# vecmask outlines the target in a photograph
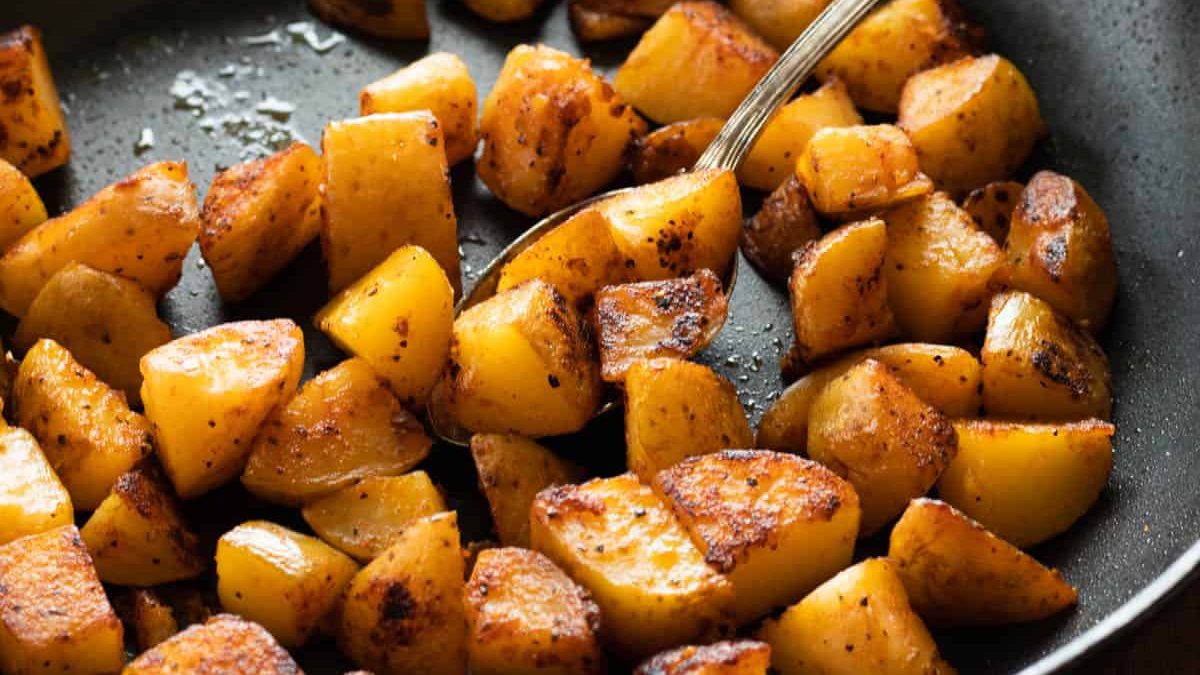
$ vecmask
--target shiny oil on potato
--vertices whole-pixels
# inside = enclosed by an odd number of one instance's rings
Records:
[[[830,0],[732,0],[729,4],[732,11],[755,31],[778,49],[785,50],[829,4]]]
[[[476,434],[471,438],[470,449],[478,473],[480,487],[489,505],[496,533],[501,543],[507,546],[530,547],[530,507],[539,491],[551,486],[574,483],[583,479],[583,473],[580,468],[557,456],[550,450],[528,439],[513,434]]]
[[[684,172],[691,169],[704,151],[713,141],[724,124],[722,119],[711,117],[701,117],[665,125],[639,138],[634,145],[630,166],[636,183],[643,184],[658,181]]]
[[[601,6],[607,4],[601,0],[595,8],[586,0],[568,0],[568,16],[574,34],[580,41],[585,43],[616,39],[641,33],[652,24],[652,19],[647,17],[610,11]]]
[[[0,35],[0,88],[5,93],[0,102],[0,159],[12,164],[29,177],[39,176],[66,163],[72,151],[65,116],[49,65],[40,30],[26,25]]]
[[[811,137],[794,167],[805,188],[816,211],[835,219],[844,220],[878,209],[894,206],[933,191],[933,183],[921,170],[914,146],[903,132],[890,124],[823,128]]]
[[[404,475],[368,477],[306,505],[301,512],[304,519],[321,539],[343,552],[363,562],[369,562],[385,550],[411,523],[447,510],[444,498],[425,472],[415,471]]]
[[[659,653],[640,664],[633,675],[765,675],[770,667],[770,646],[763,642],[742,639],[722,641],[707,645],[687,645]]]
[[[771,281],[782,284],[786,283],[793,270],[793,254],[809,242],[819,239],[823,234],[810,203],[806,189],[793,173],[787,180],[765,198],[759,211],[744,222],[740,240],[741,251],[758,270]]]
[[[139,656],[123,671],[123,675],[164,675],[168,673],[199,672],[251,672],[260,675],[294,675],[299,672],[299,667],[290,656],[261,625],[230,614],[221,614],[188,628]]]
[[[21,427],[6,427],[0,431],[0,545],[24,536],[38,533],[72,523],[74,512],[69,494],[32,435]]]
[[[46,209],[40,197],[27,176],[7,161],[0,159],[0,250],[3,250],[48,218]]]
[[[992,237],[999,245],[1004,246],[1010,230],[1011,220],[1024,187],[1021,183],[1009,180],[1001,180],[988,183],[971,191],[963,200],[961,206],[970,216],[978,229]]]

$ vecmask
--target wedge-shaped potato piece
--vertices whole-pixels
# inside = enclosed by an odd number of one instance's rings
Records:
[[[614,651],[625,658],[645,657],[667,647],[693,640],[712,637],[726,628],[732,614],[733,594],[730,582],[707,565],[685,530],[649,487],[641,484],[633,474],[627,473],[616,477],[592,480],[583,484],[551,487],[538,494],[531,511],[532,546],[549,557],[589,591],[602,611],[605,638]]]
[[[461,289],[457,227],[441,126],[429,110],[403,113],[382,113],[354,119],[329,122],[322,135],[324,174],[321,240],[332,292],[344,289],[384,261],[394,250],[409,244],[423,247],[439,262],[456,292]]]
[[[297,675],[302,672],[290,656],[261,625],[230,614],[219,614],[201,624],[192,626],[141,655],[127,666],[122,675],[165,675],[181,673],[226,673],[230,675]]]
[[[479,176],[498,198],[514,209],[531,216],[545,215],[590,196],[617,177],[624,165],[625,154],[633,139],[645,132],[645,124],[602,77],[592,70],[588,61],[545,46],[518,45],[508,55],[494,87],[483,102],[480,129],[484,142],[482,155],[476,165]]]
[[[700,352],[715,339],[724,323],[728,308],[728,299],[722,290],[720,280],[710,270],[704,269],[689,277],[611,286],[602,289],[596,296],[596,317],[602,377],[607,382],[622,382],[628,370],[636,360],[663,357],[688,359]]]
[[[179,632],[179,626],[172,607],[159,593],[151,589],[131,589],[129,596],[129,616],[127,620],[134,632],[136,645],[139,652],[147,651],[167,640]]]
[[[147,417],[152,422],[158,455],[179,497],[191,499],[235,477],[241,471],[257,431],[270,412],[294,393],[305,361],[302,330],[288,319],[269,321],[246,321],[223,324],[177,339],[144,355],[140,365],[143,377],[142,396]]]
[[[131,411],[121,394],[111,389],[72,358],[68,351],[51,340],[41,340],[25,355],[13,386],[17,423],[30,431],[37,440],[50,463],[70,494],[74,508],[81,510],[93,510],[104,500],[116,480],[152,451],[151,426],[143,416]]]
[[[900,514],[912,498],[924,495],[933,485],[956,452],[956,439],[953,427],[942,413],[923,401],[878,361],[867,359],[832,380],[810,405],[807,449],[809,456],[843,476],[855,487],[862,504],[861,536],[872,534]]]
[[[757,636],[770,645],[773,671],[785,675],[884,673],[899,675],[953,675],[956,671],[942,659],[928,630],[911,606],[895,563],[885,558],[871,558],[846,569],[819,587],[776,619],[767,621]]]
[[[331,494],[304,507],[302,514],[305,520],[324,541],[361,561],[371,561],[387,548],[411,522],[447,510],[442,496],[424,471],[416,471],[402,476],[379,476],[367,478]]]
[[[181,275],[183,259],[198,234],[199,218],[194,185],[189,181],[186,163],[162,162],[153,164],[106,188],[72,211],[43,223],[19,239],[0,258],[0,307],[18,317],[23,316],[41,289],[55,273],[73,261],[82,262],[96,269],[132,279],[159,297],[176,284]]]
[[[529,548],[530,544],[530,506],[538,493],[549,486],[573,483],[583,480],[583,472],[576,466],[556,456],[549,449],[522,437],[509,434],[475,434],[471,440],[471,451],[478,474],[481,489],[488,501],[496,533],[503,545]]]
[[[719,641],[709,645],[679,647],[658,654],[644,662],[634,671],[634,675],[766,675],[770,664],[770,646],[765,643],[752,640]]]
[[[7,673],[64,673],[98,675],[118,672],[124,663],[123,626],[110,605],[87,552],[74,525],[65,526],[15,540],[0,547],[0,671]]]
[[[728,171],[712,169],[674,177],[636,188],[603,201],[595,207],[609,220],[617,244],[637,280],[654,280],[684,276],[707,267],[723,279],[736,251],[742,211],[740,194],[734,175]]]
[[[497,291],[504,291],[532,279],[540,279],[550,284],[571,303],[578,307],[590,306],[593,294],[602,287],[622,282],[630,276],[607,221],[597,210],[584,210],[550,231],[512,259],[501,270]]]
[[[348,486],[365,477],[403,474],[428,456],[432,444],[419,421],[403,408],[387,387],[362,359],[350,359],[308,381],[297,395],[269,415],[255,437],[241,480],[248,490],[264,499],[290,505],[307,503]]]
[[[734,589],[737,623],[745,623],[793,603],[851,563],[861,512],[857,494],[849,483],[819,464],[793,455],[760,450],[729,450],[687,459],[655,475],[654,489],[673,510],[711,566],[726,574]]]
[[[141,469],[124,474],[116,482],[109,495],[89,518],[81,530],[81,537],[91,555],[100,579],[107,583],[136,586],[151,586],[199,576],[206,569],[206,561],[198,540],[184,521],[175,498],[162,479],[149,470]]]
[[[536,279],[496,295],[463,312],[454,322],[450,361],[444,382],[448,412],[460,424],[473,432],[511,432],[533,437],[570,433],[581,429],[599,406],[602,388],[596,355],[581,317],[553,287]]]
[[[992,301],[987,332],[981,355],[983,366],[983,404],[988,416],[1058,421],[1092,418],[1110,419],[1112,404],[1111,375],[1107,358],[1102,349],[1090,335],[1073,324],[1070,319],[1054,311],[1047,303],[1025,292],[1008,292],[996,296]]]
[[[806,189],[793,173],[790,177],[765,199],[759,212],[744,222],[740,240],[741,250],[750,262],[771,281],[782,284],[787,282],[793,270],[793,253],[808,243],[822,237],[822,231],[809,201]]]
[[[436,52],[414,62],[363,88],[359,93],[360,115],[365,116],[377,113],[397,113],[424,110],[432,112],[442,128],[447,160],[450,166],[472,156],[478,143],[477,116],[478,99],[475,85],[466,65],[456,54]]]
[[[828,127],[814,133],[797,162],[796,173],[806,188],[815,209],[822,214],[844,220],[866,212],[894,206],[933,191],[933,183],[921,170],[913,145],[905,134],[894,126],[882,124],[845,127]]]
[[[600,7],[592,7],[587,0],[568,0],[568,14],[572,29],[579,41],[586,43],[614,39],[639,34],[652,25],[652,20],[645,17],[608,11]]]
[[[428,673],[432,675],[461,675],[467,668],[466,623],[463,602],[464,566],[456,514],[449,512],[416,521],[383,553],[356,575],[346,590],[337,637],[342,651],[359,665],[382,675],[396,673]]]
[[[1066,530],[1094,504],[1106,484],[1113,466],[1112,436],[1116,429],[1110,424],[1096,420],[1058,425],[998,422],[987,420],[957,421],[958,453],[938,481],[938,493],[943,499],[1015,546],[1028,547],[1049,539]]]
[[[944,190],[960,194],[991,181],[1007,178],[1025,162],[1044,130],[1037,100],[1029,84],[1014,64],[1002,57],[993,54],[980,57],[968,57],[915,75],[906,82],[900,102],[897,125],[909,135],[920,159],[921,168]]]
[[[44,204],[27,176],[7,161],[0,159],[0,252],[47,219],[48,215]]]
[[[970,216],[978,229],[991,237],[1003,247],[1009,234],[1012,217],[1024,188],[1023,184],[1010,180],[992,182],[969,192],[962,202],[962,207]]]
[[[830,2],[830,0],[731,0],[729,8],[756,32],[781,51],[786,49],[802,33]]]
[[[28,350],[40,338],[49,338],[63,346],[85,367],[91,370],[112,387],[123,391],[129,400],[138,403],[142,378],[138,365],[143,354],[171,340],[171,329],[158,317],[155,297],[136,282],[73,261],[53,275],[35,298],[13,337],[13,346],[19,350]]]
[[[467,7],[480,16],[493,22],[506,23],[519,21],[529,18],[538,8],[543,0],[463,0]]]
[[[621,97],[657,123],[667,123],[702,117],[727,117],[778,58],[777,52],[720,4],[703,0],[675,3],[644,35],[617,72],[613,86]]]
[[[7,427],[0,431],[0,545],[15,539],[73,523],[73,509],[69,494],[40,448],[35,438],[27,431],[18,427]]]
[[[71,146],[65,118],[42,41],[40,29],[26,25],[0,35],[0,88],[4,96],[0,99],[0,159],[14,165],[29,177],[36,177],[66,163],[70,157]]]
[[[634,147],[630,165],[636,183],[641,184],[655,182],[685,172],[693,167],[703,152],[712,142],[724,124],[722,119],[710,117],[703,117],[668,124],[638,139]]]
[[[1058,571],[1050,570],[948,504],[933,499],[915,499],[891,532],[888,557],[895,562],[914,609],[930,623],[941,626],[964,625],[992,625],[1032,621],[1044,618],[1075,604],[1077,591],[1064,581]]]
[[[397,39],[423,39],[429,37],[430,32],[424,0],[375,0],[365,3],[361,0],[308,0],[308,4],[313,13],[326,22],[355,29],[374,36]]]
[[[541,553],[518,548],[500,548],[482,551],[479,555],[466,588],[465,601],[469,635],[468,644],[470,672],[479,675],[507,675],[513,673],[539,673],[565,675],[597,674],[605,671],[599,640],[600,610],[587,593]]]
[[[733,384],[706,366],[692,362],[669,358],[634,361],[625,376],[625,429],[628,468],[647,484],[657,473],[690,456],[709,454],[723,449],[751,447],[753,439],[746,415]]]

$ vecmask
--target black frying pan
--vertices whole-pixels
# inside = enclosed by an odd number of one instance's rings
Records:
[[[1067,533],[1033,551],[1080,588],[1080,607],[1053,619],[1027,626],[939,634],[938,640],[949,660],[966,673],[1044,673],[1060,670],[1146,614],[1188,578],[1200,563],[1200,460],[1194,440],[1200,435],[1198,384],[1200,335],[1200,184],[1192,168],[1200,161],[1200,80],[1191,72],[1200,59],[1200,4],[1187,0],[1096,0],[1066,3],[1037,0],[961,0],[990,33],[992,48],[1015,60],[1038,92],[1052,135],[1029,165],[1067,172],[1086,187],[1111,217],[1122,287],[1105,343],[1116,382],[1116,466],[1110,485],[1092,511]],[[242,143],[223,129],[208,135],[170,93],[179,71],[188,69],[227,88],[231,104],[210,114],[243,112],[267,94],[297,106],[287,123],[315,145],[325,120],[356,115],[358,87],[434,49],[457,52],[467,61],[482,93],[489,91],[506,52],[517,43],[539,41],[590,57],[610,72],[632,45],[628,42],[581,49],[568,30],[563,3],[546,8],[530,21],[500,28],[473,17],[457,0],[431,0],[432,41],[387,43],[355,37],[322,55],[286,33],[287,22],[312,21],[320,40],[331,32],[309,16],[299,0],[1,0],[0,31],[28,21],[44,28],[57,81],[67,103],[75,150],[70,166],[36,182],[52,211],[61,211],[151,160],[185,158],[202,193],[216,169],[238,161]],[[255,297],[239,306],[223,306],[197,254],[188,259],[182,283],[163,301],[161,310],[178,335],[226,320],[290,316],[306,328],[309,376],[342,358],[308,321],[327,296],[318,252],[314,246]],[[744,264],[727,329],[703,359],[738,384],[749,411],[756,419],[781,388],[776,364],[790,338],[785,293],[764,283]],[[529,223],[492,198],[466,164],[452,172],[467,278]],[[487,536],[488,520],[475,489],[470,460],[460,449],[438,447],[426,468],[446,487],[470,538]],[[255,504],[234,487],[190,505],[194,521],[215,534],[246,517],[266,515],[293,524],[296,516]],[[619,426],[608,420],[576,438],[563,439],[555,445],[603,473],[619,471],[623,456]],[[316,646],[299,656],[310,672],[336,672],[341,663],[329,647]],[[283,44],[252,45],[241,39],[277,29]],[[134,153],[143,127],[154,131],[155,147]],[[250,101],[232,100],[243,89]]]

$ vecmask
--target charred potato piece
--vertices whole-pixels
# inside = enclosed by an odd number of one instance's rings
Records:
[[[987,234],[1000,245],[1004,245],[1008,236],[1012,217],[1024,187],[1021,183],[1009,180],[991,182],[968,193],[962,203],[962,207],[970,216],[978,229]]]
[[[150,650],[178,633],[179,627],[172,608],[157,592],[147,589],[132,589],[130,595],[129,622],[134,631],[137,648],[139,652]]]
[[[7,161],[0,159],[0,252],[46,220],[48,216],[46,209],[40,197],[27,176]]]
[[[65,118],[39,30],[27,25],[0,35],[0,91],[4,92],[0,104],[0,159],[12,164],[28,177],[36,177],[65,164],[69,159],[71,146]]]
[[[532,16],[541,4],[543,0],[464,0],[464,4],[475,13],[490,21],[501,23],[507,23],[524,20]]]
[[[532,279],[540,279],[550,284],[572,304],[579,308],[590,307],[595,291],[610,284],[620,283],[630,276],[625,266],[625,262],[606,219],[596,210],[583,210],[538,239],[503,266],[497,286],[497,291],[504,291]]]
[[[74,514],[70,496],[32,435],[21,427],[6,427],[0,431],[0,544],[72,523]]]
[[[644,662],[634,671],[634,675],[766,675],[770,664],[770,645],[753,640],[733,640],[698,646],[690,645],[669,650],[656,655]]]
[[[369,562],[385,550],[407,526],[418,519],[428,517],[446,510],[446,504],[441,494],[424,471],[415,471],[401,476],[378,476],[366,478],[303,507],[302,514],[305,520],[325,542],[361,561]]]
[[[121,675],[168,675],[178,673],[215,673],[271,675],[296,675],[302,671],[289,655],[262,626],[230,614],[220,614],[199,625],[194,625],[144,653],[128,665]]]
[[[430,32],[424,0],[371,0],[367,2],[360,0],[308,0],[309,7],[313,13],[326,22],[355,29],[377,37],[397,39],[424,39],[429,37]]]
[[[785,50],[829,4],[830,0],[730,0],[730,9],[760,35],[779,50]]]
[[[549,486],[573,483],[582,479],[583,473],[579,468],[553,454],[549,449],[520,436],[500,434],[475,434],[470,441],[471,453],[478,473],[480,486],[488,502],[496,532],[501,542],[507,546],[530,547],[530,506],[538,493]]]
[[[750,262],[769,279],[778,283],[786,283],[793,270],[793,253],[808,243],[821,238],[822,232],[809,200],[806,190],[794,173],[764,200],[758,213],[744,223],[740,240],[741,250]]]
[[[639,34],[653,24],[650,18],[614,12],[591,6],[588,0],[569,0],[568,13],[572,29],[578,39],[583,43],[609,40]]]
[[[921,170],[913,144],[901,130],[890,124],[830,127],[819,130],[812,136],[798,160],[795,169],[817,212],[843,221],[864,213],[894,206],[933,191],[933,183]]]
[[[703,117],[668,124],[638,139],[634,145],[632,158],[630,163],[635,182],[639,184],[650,183],[668,178],[690,170],[717,135],[724,124],[722,119],[710,117]]]

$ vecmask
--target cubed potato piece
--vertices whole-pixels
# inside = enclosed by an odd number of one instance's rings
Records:
[[[129,622],[135,634],[135,641],[139,652],[150,650],[173,636],[180,631],[172,606],[158,593],[150,589],[131,589],[129,601]]]
[[[110,605],[87,552],[74,525],[67,525],[12,541],[0,547],[0,671],[7,673],[38,673],[109,674],[119,672],[124,663],[123,626]]]
[[[81,537],[91,555],[100,579],[106,583],[135,586],[151,586],[196,577],[205,571],[207,563],[198,539],[184,521],[176,499],[162,479],[149,470],[135,470],[121,476],[114,485],[111,492],[88,519],[81,531]]]
[[[662,124],[702,117],[727,118],[778,58],[776,51],[721,5],[706,0],[677,3],[665,12],[645,34],[615,75],[613,85],[619,95],[652,120]]]
[[[210,268],[222,299],[231,302],[243,300],[264,285],[316,238],[320,230],[319,209],[312,208],[319,196],[318,191],[321,180],[321,160],[309,145],[298,142],[271,156],[235,165],[217,174],[209,188],[201,213],[202,225],[199,240],[202,255]]]
[[[707,267],[723,279],[735,255],[742,217],[741,196],[734,176],[730,171],[711,169],[677,176],[633,189],[605,200],[595,206],[611,223],[615,240],[636,280],[648,281],[685,276]]]
[[[379,673],[427,673],[431,675],[461,675],[467,669],[466,624],[463,602],[464,565],[456,514],[449,512],[416,521],[383,553],[358,573],[346,590],[337,637],[342,651],[360,666]]]
[[[797,355],[804,362],[811,363],[846,349],[881,340],[894,334],[897,327],[889,304],[888,279],[883,270],[888,243],[888,228],[882,220],[874,218],[840,228],[807,245],[795,253],[793,271],[788,284],[790,294]]]
[[[598,211],[587,209],[578,213],[538,239],[502,267],[496,291],[508,290],[531,279],[540,279],[550,284],[571,303],[580,308],[590,307],[595,292],[606,285],[624,282],[630,275],[607,221]]]
[[[538,8],[543,0],[464,0],[464,4],[476,14],[492,22],[507,23],[519,21],[529,18]]]
[[[769,42],[781,51],[786,49],[812,22],[832,0],[731,0],[730,5],[732,11]]]
[[[0,545],[15,539],[73,523],[74,513],[70,496],[32,435],[20,427],[7,427],[0,431]]]
[[[1043,542],[1065,531],[1095,503],[1107,482],[1113,466],[1112,437],[1115,431],[1113,425],[1097,420],[1055,425],[974,420],[955,422],[959,450],[937,483],[939,496],[1013,545],[1024,548]]]
[[[648,486],[640,484],[632,473],[592,481],[583,484],[552,487],[538,494],[531,511],[531,536],[534,549],[542,552],[591,592],[603,615],[605,639],[618,656],[641,659],[667,647],[694,640],[713,637],[725,629],[732,618],[733,592],[728,580],[708,566],[686,531]]]
[[[230,614],[219,614],[201,624],[192,626],[141,655],[127,666],[121,675],[171,675],[181,673],[226,673],[230,675],[297,675],[302,672],[284,648],[280,646],[267,630],[258,624]]]
[[[653,488],[673,510],[709,564],[726,574],[734,589],[734,611],[740,625],[795,602],[851,563],[861,512],[855,488],[827,468],[795,455],[757,450],[728,450],[687,459],[655,475]]]
[[[363,88],[359,93],[360,115],[365,116],[377,113],[397,113],[424,110],[431,111],[441,126],[448,165],[453,165],[474,155],[478,143],[477,114],[478,98],[475,84],[466,65],[456,54],[436,52],[414,62]],[[523,4],[526,0],[514,0]]]
[[[106,188],[70,212],[42,223],[9,247],[0,259],[0,307],[18,317],[23,316],[41,289],[56,272],[74,261],[136,281],[157,297],[173,287],[181,276],[184,257],[199,233],[199,217],[194,185],[189,181],[186,163],[160,162],[149,166]]]
[[[643,184],[662,180],[690,170],[723,127],[724,121],[718,118],[704,117],[667,124],[638,139],[634,146],[630,165],[636,184]]]
[[[981,352],[984,408],[989,416],[1038,420],[1062,421],[1092,418],[1111,419],[1112,387],[1108,359],[1099,345],[1092,337],[1042,300],[1024,292],[1014,291],[997,295],[992,301],[986,338]]]
[[[941,658],[931,635],[911,606],[896,565],[886,558],[871,558],[850,567],[819,587],[776,619],[767,621],[757,636],[770,645],[773,670],[781,675],[812,675],[818,673],[887,673],[893,675],[953,675],[956,671]]]
[[[978,229],[992,237],[1001,247],[1005,244],[1010,230],[1011,220],[1024,187],[1021,183],[1009,180],[991,182],[968,193],[962,203],[962,207],[970,216]]]
[[[49,218],[46,209],[40,197],[27,176],[7,161],[0,159],[0,252]]]
[[[623,382],[630,367],[638,360],[664,357],[688,359],[702,351],[714,340],[724,324],[728,310],[728,298],[722,289],[720,280],[709,270],[703,269],[689,277],[610,286],[600,290],[596,297],[596,318],[602,378],[609,382]]]
[[[669,650],[656,655],[638,666],[633,675],[766,675],[770,664],[770,646],[765,643],[753,640],[733,640],[698,646],[690,645]]]
[[[480,125],[484,151],[476,164],[478,175],[502,202],[528,216],[543,216],[590,196],[614,180],[623,168],[626,152],[633,140],[645,132],[645,124],[602,77],[593,71],[588,61],[546,46],[517,45],[508,55],[494,87],[484,100]]]
[[[66,122],[42,40],[41,31],[34,27],[25,25],[0,35],[0,91],[4,92],[0,104],[0,159],[12,164],[29,177],[36,177],[65,164],[69,159],[71,148]]]
[[[63,346],[83,365],[112,387],[121,390],[133,404],[139,403],[142,378],[138,365],[143,354],[171,340],[171,329],[158,317],[155,297],[136,282],[111,273],[100,271],[73,261],[53,275],[35,298],[13,336],[13,347],[19,350],[29,350],[39,338],[49,338]]]
[[[761,208],[754,216],[744,222],[740,240],[741,250],[748,260],[765,276],[771,281],[782,284],[786,283],[793,270],[793,253],[811,241],[819,239],[823,233],[810,203],[806,189],[796,176],[793,174],[763,201]]]
[[[1003,253],[994,240],[974,227],[969,215],[944,193],[937,192],[891,210],[883,216],[887,224],[888,245],[883,270],[886,281],[888,302],[902,331],[916,340],[935,343],[949,343],[979,332],[986,325],[988,304],[993,290],[992,277],[1003,266]]]
[[[578,482],[583,478],[582,469],[559,457],[548,449],[527,439],[512,434],[475,434],[471,440],[471,451],[478,474],[480,487],[488,501],[496,533],[504,545],[528,548],[530,544],[530,507],[537,494],[547,487]]]
[[[304,504],[337,491],[369,476],[398,475],[411,469],[428,456],[432,443],[421,423],[406,410],[363,360],[350,359],[308,381],[297,395],[270,414],[259,429],[251,448],[241,480],[248,490],[261,498],[288,505]]]
[[[934,184],[921,170],[913,144],[901,130],[890,124],[828,127],[818,131],[811,137],[796,165],[796,173],[806,188],[814,208],[824,215],[843,220],[874,210],[891,207],[931,192]]]
[[[14,386],[15,417],[18,424],[31,432],[69,493],[75,509],[87,511],[95,509],[106,497],[117,479],[152,451],[151,426],[143,416],[131,411],[123,396],[106,385],[74,359],[66,349],[51,340],[40,340],[26,355],[20,366]]]
[[[1097,334],[1105,325],[1117,292],[1117,269],[1108,220],[1104,212],[1078,183],[1066,176],[1049,171],[1041,171],[1034,175],[1022,192],[1012,218],[1006,249],[1008,265],[1005,279],[1010,287],[1034,294],[1087,330]]]
[[[470,672],[476,675],[510,675],[516,673],[567,675],[597,674],[605,672],[603,655],[599,644],[600,610],[587,593],[541,553],[520,548],[501,548],[482,551],[478,557],[465,591]]]
[[[303,367],[304,347],[302,331],[291,320],[281,319],[270,321],[245,321],[222,324],[175,340],[144,355],[140,365],[143,378],[142,394],[146,415],[152,423],[158,456],[179,497],[190,500],[240,474],[256,433],[271,411],[294,394]]]
[[[322,136],[324,174],[321,239],[332,291],[343,290],[385,260],[395,250],[407,244],[423,247],[439,262],[456,293],[461,290],[461,281],[456,217],[451,195],[448,169],[441,126],[429,110],[403,113],[382,113],[327,124]]]
[[[216,557],[217,589],[223,608],[262,625],[285,647],[294,648],[303,645],[314,632],[327,613],[335,607],[343,591],[358,571],[358,566],[352,559],[320,540],[265,521],[250,521],[238,526],[221,536],[217,544]]]
[[[934,484],[956,452],[956,438],[953,426],[941,412],[923,401],[878,361],[868,358],[832,380],[813,401],[810,409],[807,447],[808,455],[850,481],[859,495],[862,507],[860,536],[868,536],[887,524],[903,511],[910,499],[924,495]]]
[[[634,362],[625,376],[625,433],[627,449],[627,464],[630,470],[648,484],[657,473],[690,456],[709,454],[720,450],[752,447],[753,437],[746,415],[733,384],[706,366],[678,359],[661,358]]]
[[[474,432],[517,433],[532,437],[566,434],[581,429],[598,408],[602,393],[598,361],[582,318],[552,286],[536,279],[495,295],[461,313],[454,323],[450,360],[444,381],[448,413],[461,425]]]
[[[411,522],[446,510],[445,499],[424,471],[416,471],[400,476],[378,476],[366,478],[303,507],[302,514],[305,520],[324,541],[361,561],[370,561],[384,551]]]
[[[969,57],[916,74],[907,81],[900,102],[897,125],[910,136],[923,169],[943,190],[960,194],[989,182],[1007,178],[1025,162],[1038,139],[1045,133],[1037,100],[1028,82],[1014,64],[1002,57],[993,54],[980,57]]]
[[[644,31],[652,24],[652,20],[646,17],[619,13],[596,7],[590,6],[587,0],[568,0],[568,15],[573,32],[579,41],[584,43],[602,41],[636,35]]]
[[[1051,570],[944,502],[923,498],[913,500],[891,533],[888,556],[896,565],[913,607],[926,621],[938,626],[991,625],[1033,621],[1046,618],[1076,603],[1077,593],[1056,570]]]
[[[424,39],[429,37],[430,31],[425,0],[373,0],[365,3],[361,0],[308,0],[308,5],[313,13],[326,22],[358,30],[378,37],[396,39]]]

